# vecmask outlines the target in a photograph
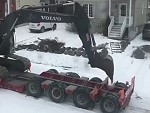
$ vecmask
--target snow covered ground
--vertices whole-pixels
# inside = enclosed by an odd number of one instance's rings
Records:
[[[135,39],[133,40],[123,53],[113,53],[115,54],[110,53],[114,60],[115,70],[114,77],[114,81],[121,81],[125,82],[130,80],[133,76],[136,76],[135,90],[130,103],[129,107],[122,111],[124,113],[150,113],[150,92],[149,88],[150,78],[150,56],[146,59],[142,60],[136,59],[130,57],[134,49],[133,46],[149,45],[150,42],[141,40],[141,34]],[[58,104],[51,102],[47,97],[43,96],[43,98],[38,99],[11,91],[2,89],[0,89],[0,113],[46,113],[50,112],[61,113],[68,113],[66,112],[75,113],[100,113],[99,104],[97,104],[94,110],[86,110],[75,107],[70,98],[67,99],[64,103]],[[22,50],[15,53],[28,58],[31,60],[32,64],[31,72],[39,74],[43,71],[45,71],[51,68],[55,68],[60,72],[64,72],[68,71],[77,72],[81,76],[86,76],[91,78],[95,76],[105,79],[106,75],[102,70],[96,68],[92,68],[88,65],[88,61],[86,58],[73,56],[63,55],[33,51]],[[65,42],[65,46],[76,47],[81,47],[82,45],[80,40],[77,34],[72,33],[65,31],[65,24],[59,24],[57,31],[48,31],[44,33],[30,33],[27,26],[20,27],[16,29],[16,44],[26,44],[35,42],[39,38],[48,38],[53,39],[58,36],[58,41]],[[95,34],[95,37],[97,45],[106,42],[117,42],[114,40],[108,39],[104,37],[99,34]],[[69,67],[71,68],[64,68]]]

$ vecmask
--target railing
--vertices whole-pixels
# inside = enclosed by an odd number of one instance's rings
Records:
[[[121,36],[122,36],[125,28],[127,24],[127,17],[125,17],[123,23],[121,27]]]
[[[133,16],[129,17],[127,17],[127,24],[128,26],[132,26],[133,24]],[[130,22],[129,24],[129,20],[130,18]]]
[[[111,18],[111,21],[108,27],[108,37],[109,35],[111,30],[114,25],[114,16],[109,17]]]

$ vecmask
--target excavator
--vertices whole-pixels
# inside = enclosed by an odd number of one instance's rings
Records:
[[[25,23],[31,22],[35,23],[40,22],[45,22],[64,23],[74,23],[77,30],[78,35],[81,40],[86,53],[89,60],[88,64],[89,63],[91,67],[101,69],[106,72],[112,83],[113,81],[114,67],[113,60],[111,56],[107,54],[105,55],[101,55],[102,53],[92,49],[95,44],[93,46],[92,42],[95,42],[94,38],[92,37],[93,35],[91,31],[91,27],[90,20],[84,10],[82,6],[77,2],[69,2],[71,3],[53,4],[52,4],[44,6],[25,6],[20,9],[16,10],[16,11],[9,14],[4,18],[0,25],[0,76],[2,71],[3,72],[4,67],[8,69],[9,70],[13,70],[23,72],[29,69],[31,64],[29,59],[28,61],[28,59],[21,56],[15,55],[13,51],[14,49],[14,37],[15,27],[18,25]],[[47,12],[42,10],[47,7],[50,10]]]

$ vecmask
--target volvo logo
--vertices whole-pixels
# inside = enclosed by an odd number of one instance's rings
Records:
[[[46,20],[57,21],[61,21],[61,17],[57,17],[49,16],[41,16],[42,20]]]

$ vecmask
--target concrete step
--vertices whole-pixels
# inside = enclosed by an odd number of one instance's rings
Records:
[[[121,28],[114,28],[114,27],[110,30],[121,30]]]
[[[120,33],[122,32],[112,31],[108,34],[122,34]]]
[[[120,42],[110,42],[110,45],[112,53],[122,53],[122,48]]]
[[[113,28],[121,28],[121,26],[113,26]]]
[[[109,35],[109,37],[122,37],[119,35]]]
[[[109,36],[121,36],[121,34],[111,33],[110,32]]]

